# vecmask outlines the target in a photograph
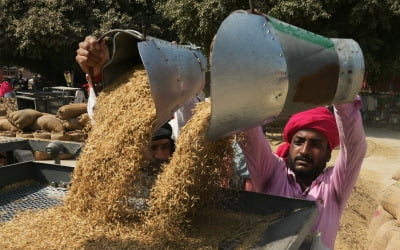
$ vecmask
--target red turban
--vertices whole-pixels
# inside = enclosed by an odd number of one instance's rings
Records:
[[[299,130],[304,129],[313,129],[318,131],[325,135],[328,141],[331,150],[339,145],[339,134],[335,118],[331,112],[327,108],[323,107],[320,107],[312,109],[306,111],[295,114],[290,118],[285,127],[283,132],[284,138],[285,143],[279,146],[276,152],[277,156],[286,157],[289,151],[290,145],[292,138]]]

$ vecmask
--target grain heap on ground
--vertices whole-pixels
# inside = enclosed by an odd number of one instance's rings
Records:
[[[210,143],[205,137],[210,114],[210,106],[207,102],[199,106],[194,117],[183,129],[176,146],[176,151],[169,164],[165,165],[155,184],[150,197],[148,210],[135,210],[130,203],[130,197],[136,192],[134,183],[140,180],[140,168],[145,166],[144,151],[148,148],[155,119],[155,110],[150,94],[148,79],[143,69],[136,69],[131,78],[125,76],[117,84],[107,89],[99,96],[95,114],[95,123],[88,135],[87,142],[74,170],[72,186],[63,205],[36,212],[19,213],[11,222],[0,224],[0,249],[158,249],[217,248],[221,246],[219,241],[231,238],[233,233],[249,239],[255,232],[247,229],[260,225],[265,229],[268,219],[229,213],[221,209],[213,212],[205,212],[205,204],[212,201],[212,192],[223,184],[230,172],[221,166],[230,166],[232,155],[231,138]],[[218,220],[225,221],[226,225],[213,228],[213,235],[222,237],[217,239],[207,235],[212,224]],[[213,213],[218,219],[209,218]]]

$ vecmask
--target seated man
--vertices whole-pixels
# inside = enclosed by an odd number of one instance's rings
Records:
[[[245,131],[246,139],[239,142],[245,155],[247,164],[255,191],[275,195],[311,200],[315,201],[319,209],[319,217],[312,230],[316,233],[321,233],[322,242],[328,249],[333,249],[336,236],[339,226],[340,219],[347,201],[356,182],[366,151],[367,146],[360,113],[361,102],[358,98],[352,103],[334,105],[334,117],[328,109],[322,107],[309,110],[293,115],[284,128],[284,137],[285,143],[281,145],[276,154],[274,154],[260,126]],[[331,159],[331,151],[340,144],[339,154],[334,167],[326,168],[326,163]]]

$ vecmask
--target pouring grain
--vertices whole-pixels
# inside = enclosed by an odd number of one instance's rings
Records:
[[[94,118],[95,124],[89,133],[87,142],[75,168],[72,180],[72,187],[66,200],[66,206],[96,221],[103,222],[119,222],[138,219],[138,211],[132,210],[129,204],[129,194],[135,192],[133,183],[139,181],[140,176],[139,171],[141,166],[145,164],[144,151],[148,148],[155,119],[155,107],[151,97],[148,79],[145,70],[141,68],[134,71],[132,76],[127,74],[113,86],[99,95]]]
[[[155,108],[151,98],[148,80],[144,68],[136,68],[132,75],[126,75],[99,96],[95,114],[95,125],[90,128],[85,146],[73,174],[72,184],[63,205],[40,211],[20,213],[10,222],[0,224],[0,249],[169,249],[214,249],[221,248],[221,241],[231,240],[233,234],[241,235],[247,239],[254,235],[248,228],[258,225],[262,228],[268,223],[264,217],[255,220],[254,216],[228,213],[223,210],[208,210],[213,202],[215,190],[226,185],[231,173],[229,169],[233,153],[230,138],[212,142],[205,139],[210,117],[210,103],[203,103],[197,107],[195,115],[183,129],[176,146],[176,150],[169,164],[163,165],[163,171],[158,177],[151,192],[147,211],[133,207],[130,203],[133,194],[138,192],[136,183],[141,181],[140,168],[146,165],[144,154],[149,145],[155,121]],[[217,216],[222,226],[215,228],[213,216]],[[208,237],[210,227],[220,238]]]

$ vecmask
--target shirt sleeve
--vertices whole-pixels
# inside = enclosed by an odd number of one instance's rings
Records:
[[[245,157],[248,170],[249,170],[251,179],[254,187],[257,192],[263,192],[268,185],[271,181],[271,177],[280,169],[275,166],[278,166],[278,161],[282,159],[273,153],[270,145],[263,132],[261,127],[256,127],[245,131],[245,140],[239,140],[239,144],[243,152]],[[282,176],[285,176],[284,169],[281,169],[282,173]]]
[[[361,100],[358,96],[357,99],[352,103],[334,105],[334,110],[340,137],[340,149],[338,157],[335,164],[331,178],[332,183],[331,187],[333,188],[340,205],[344,206],[357,180],[365,154],[367,149],[367,145],[360,112],[361,104]]]
[[[6,93],[5,90],[5,83],[4,82],[0,84],[0,97],[4,97],[5,93]]]
[[[193,97],[188,101],[181,107],[176,111],[177,115],[177,119],[179,128],[179,130],[184,126],[185,126],[188,121],[192,118],[193,114],[193,110],[199,102],[199,100],[197,97]]]
[[[192,117],[193,115],[193,110],[200,101],[197,97],[193,97],[188,101],[174,113],[174,118],[171,124],[171,126],[173,126],[175,140],[179,137],[180,131]]]

